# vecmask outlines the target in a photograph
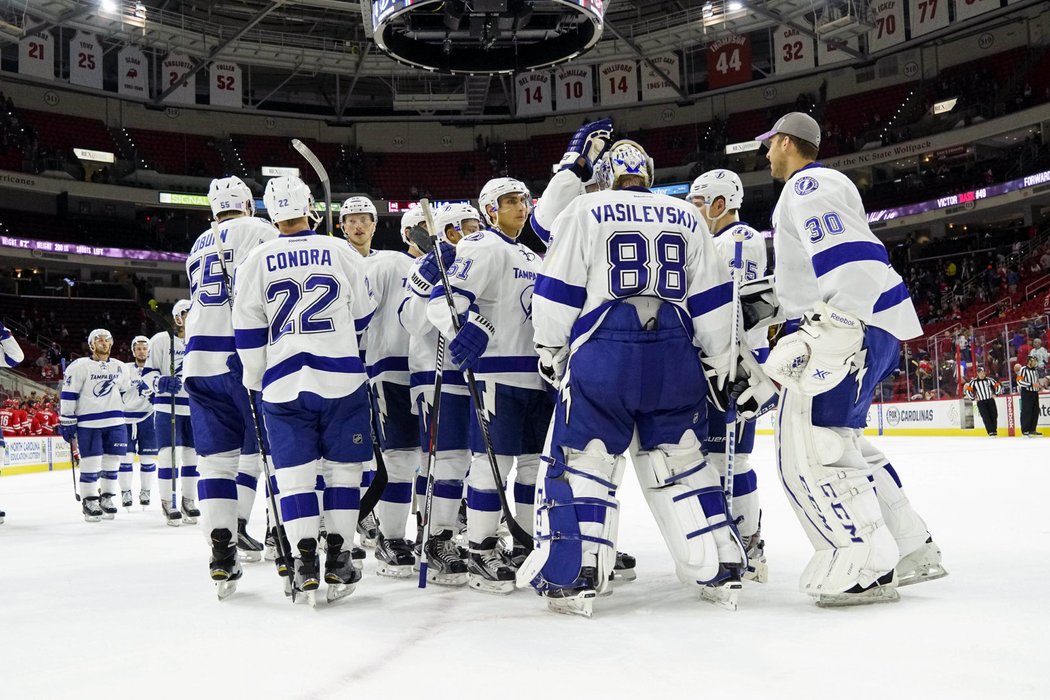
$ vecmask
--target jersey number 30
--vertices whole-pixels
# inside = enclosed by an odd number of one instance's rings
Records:
[[[276,343],[283,335],[290,333],[325,333],[334,330],[332,318],[318,315],[330,307],[339,295],[340,285],[336,279],[329,275],[312,274],[301,284],[295,279],[283,279],[272,282],[266,289],[267,302],[279,301],[279,305],[273,316],[270,326],[270,344]],[[321,294],[311,294],[319,290]]]
[[[639,232],[629,231],[613,233],[608,242],[609,278],[609,288],[612,295],[619,298],[655,292],[659,298],[674,301],[680,301],[686,298],[686,282],[685,269],[686,241],[679,232],[662,232],[652,241]]]

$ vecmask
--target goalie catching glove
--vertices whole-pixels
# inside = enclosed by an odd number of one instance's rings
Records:
[[[594,163],[604,154],[611,144],[613,124],[609,118],[584,124],[574,134],[559,164],[561,170],[569,169],[583,182],[590,180],[593,174]]]
[[[735,379],[730,383],[728,376],[729,363],[731,355],[727,354],[712,357],[700,356],[709,389],[708,398],[717,410],[724,412],[730,401],[735,401],[738,418],[747,421],[752,421],[777,406],[778,390],[746,347],[732,360],[737,363]]]
[[[814,396],[832,389],[856,369],[855,358],[862,348],[864,339],[864,324],[856,317],[820,302],[813,311],[807,314],[796,332],[783,337],[770,352],[764,367],[769,377],[778,382],[785,388],[810,396]]]

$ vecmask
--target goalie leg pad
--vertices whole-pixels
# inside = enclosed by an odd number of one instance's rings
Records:
[[[923,547],[930,536],[925,522],[914,509],[903,491],[899,477],[883,453],[858,431],[857,439],[862,453],[873,471],[875,488],[884,521],[895,539],[902,559]]]
[[[656,520],[675,563],[677,577],[686,585],[704,584],[718,577],[721,563],[739,564],[744,561],[744,550],[737,534],[726,517],[726,506],[718,472],[706,463],[694,434],[690,430],[677,445],[664,444],[651,451],[638,453],[634,459],[638,478],[647,502]]]
[[[554,589],[570,587],[580,578],[582,567],[595,567],[599,594],[609,586],[609,576],[615,565],[615,541],[618,523],[618,502],[614,494],[619,485],[611,479],[623,457],[615,457],[595,445],[599,441],[593,441],[586,451],[566,450],[565,461],[547,457],[543,458],[545,469],[536,489],[535,548],[518,571],[517,586],[531,585],[541,593]]]
[[[844,592],[856,586],[867,587],[893,569],[899,557],[896,543],[882,518],[870,467],[861,453],[852,430],[844,428],[825,428],[813,426],[810,417],[812,399],[797,392],[785,391],[777,426],[778,440],[778,458],[781,478],[793,506],[817,550],[802,575],[800,587],[803,592],[816,596]]]

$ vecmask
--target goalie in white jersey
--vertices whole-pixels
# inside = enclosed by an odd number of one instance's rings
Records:
[[[357,523],[362,471],[373,455],[365,369],[359,353],[359,337],[367,327],[375,308],[360,255],[342,239],[317,235],[310,227],[314,200],[305,184],[296,177],[282,177],[269,180],[264,196],[267,212],[279,229],[280,237],[256,247],[236,272],[233,323],[245,387],[260,392],[279,493],[279,510],[290,544],[299,550],[294,562],[294,587],[308,593],[318,588],[321,575],[318,548],[320,512],[315,486],[319,473],[324,477],[323,503],[327,533],[327,548],[324,575],[330,601],[351,592],[362,574],[352,566],[350,547]]]
[[[772,177],[786,182],[773,214],[776,292],[787,321],[784,335],[769,354],[765,371],[783,387],[776,430],[779,467],[788,497],[816,551],[801,577],[800,590],[816,597],[820,606],[835,606],[898,601],[897,585],[944,576],[939,552],[920,517],[911,507],[889,462],[862,434],[876,385],[898,366],[900,341],[920,336],[922,330],[904,282],[891,266],[884,246],[870,231],[858,189],[847,177],[816,162],[821,130],[811,116],[797,112],[783,116],[770,131],[755,138],[767,145]]]
[[[240,575],[234,550],[239,548],[245,561],[261,559],[262,545],[246,532],[255,498],[261,466],[259,448],[249,397],[241,382],[241,368],[235,345],[230,298],[233,275],[254,247],[276,238],[277,232],[271,223],[255,216],[254,198],[249,188],[236,176],[211,181],[208,197],[216,225],[203,232],[194,243],[186,262],[192,304],[186,319],[187,339],[184,376],[199,463],[198,493],[204,534],[212,549],[210,568],[213,581],[236,580]]]
[[[107,329],[95,329],[88,336],[88,346],[92,353],[91,357],[78,358],[66,367],[61,394],[61,414],[59,430],[62,438],[72,446],[75,441],[81,455],[79,485],[84,519],[89,522],[113,518],[118,509],[113,499],[117,493],[119,464],[127,450],[127,432],[125,424],[123,393],[130,389],[129,374],[124,364],[110,357],[114,338]]]
[[[156,478],[157,442],[153,415],[152,394],[146,373],[149,339],[142,335],[134,337],[131,344],[133,359],[125,364],[129,374],[130,390],[124,394],[125,421],[128,433],[126,455],[120,466],[118,480],[121,491],[122,507],[129,508],[132,504],[132,486],[133,466],[137,455],[139,463],[140,482],[139,503],[144,508],[150,504],[152,486]]]
[[[551,249],[543,264],[535,292],[535,341],[540,350],[541,372],[559,387],[549,458],[537,493],[536,548],[518,573],[518,585],[533,585],[556,611],[590,615],[593,596],[607,589],[614,564],[618,505],[615,495],[626,465],[623,455],[635,439],[640,449],[634,459],[637,476],[674,559],[679,579],[702,594],[733,607],[745,559],[743,546],[727,518],[718,471],[705,463],[698,435],[706,430],[706,388],[700,352],[720,399],[725,400],[728,369],[738,359],[728,340],[733,317],[730,277],[696,208],[690,203],[648,191],[655,167],[640,145],[631,141],[619,141],[610,148],[614,190],[581,195],[554,221]],[[742,414],[754,399],[751,389],[743,397]],[[754,372],[756,381],[762,374],[748,354]]]
[[[698,208],[713,237],[716,250],[730,269],[735,264],[735,235],[739,232],[742,237],[740,279],[741,284],[756,280],[766,274],[767,254],[765,242],[760,233],[739,219],[739,210],[743,202],[743,185],[737,174],[725,169],[716,169],[701,174],[692,184],[687,198]],[[731,508],[738,531],[748,550],[748,566],[744,578],[765,582],[768,576],[760,530],[760,511],[756,474],[750,463],[755,437],[756,421],[738,422],[735,444],[735,457]],[[709,463],[716,467],[724,479],[726,471],[726,417],[724,411],[712,406],[708,413],[708,429],[702,443]],[[748,331],[742,343],[761,365],[769,354],[765,327]]]

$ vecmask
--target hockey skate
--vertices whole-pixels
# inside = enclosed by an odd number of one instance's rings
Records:
[[[616,558],[613,571],[609,575],[609,581],[626,582],[633,581],[638,577],[635,570],[636,564],[636,558],[624,552],[616,551]]]
[[[2,511],[0,511],[0,524],[4,524],[6,513]]]
[[[183,521],[187,524],[196,524],[198,519],[201,515],[200,511],[196,508],[195,501],[191,498],[183,497],[181,500],[181,512],[183,516]]]
[[[745,580],[753,581],[759,583],[766,583],[768,580],[768,568],[764,552],[764,540],[761,539],[761,533],[757,532],[749,538],[747,546],[747,554],[748,564],[742,578]]]
[[[161,501],[162,511],[166,519],[167,526],[178,527],[181,525],[182,515],[178,510],[173,509],[169,499],[164,499]]]
[[[247,520],[243,519],[238,519],[238,527],[236,548],[239,550],[242,559],[247,562],[259,562],[262,558],[263,544],[253,538],[247,534],[246,529]]]
[[[317,542],[312,538],[306,538],[299,541],[297,546],[300,556],[294,559],[293,591],[304,593],[308,604],[312,607],[316,607],[316,592],[319,587],[320,574],[319,557],[317,553]],[[296,598],[293,592],[293,603]]]
[[[102,519],[103,512],[99,503],[99,497],[95,496],[85,497],[82,501],[82,512],[86,522],[98,522]]]
[[[464,498],[461,502],[459,510],[457,514],[457,519],[455,529],[455,534],[454,538],[458,545],[463,546],[467,545],[467,538],[466,534],[467,526],[467,515],[466,502]]]
[[[324,579],[327,585],[326,600],[330,603],[350,595],[355,589],[357,584],[362,579],[362,573],[353,563],[351,550],[344,550],[344,539],[341,535],[329,534],[326,541],[326,548],[325,571]]]
[[[376,547],[380,533],[378,520],[373,512],[368,514],[357,523],[357,532],[360,537],[360,546],[367,548]]]
[[[267,561],[276,561],[278,555],[274,528],[268,527],[264,540],[264,545],[263,558]]]
[[[816,606],[824,608],[857,606],[861,605],[898,602],[899,598],[895,576],[895,572],[891,570],[868,586],[862,587],[858,584],[846,591],[839,593],[827,593],[817,596]]]
[[[149,489],[141,489],[138,497],[140,506],[145,510],[150,504],[151,494]]]
[[[917,550],[901,558],[896,567],[897,581],[898,587],[934,580],[945,577],[948,573],[941,564],[941,551],[931,537]]]
[[[211,536],[212,552],[209,565],[211,579],[216,583],[216,593],[220,601],[227,599],[236,591],[237,581],[242,577],[242,571],[237,558],[237,549],[232,540],[232,536],[227,528],[212,530]]]
[[[498,549],[498,541],[496,537],[488,537],[479,544],[471,543],[467,561],[468,581],[470,588],[483,592],[505,595],[512,593],[515,587],[516,572],[504,559]]]
[[[113,520],[115,515],[117,512],[117,508],[113,500],[115,495],[111,493],[102,493],[99,501],[102,512],[102,518],[108,520]]]
[[[550,610],[557,613],[582,616],[588,618],[592,616],[594,600],[597,596],[596,587],[597,570],[593,567],[581,567],[579,578],[572,584],[562,588],[552,588],[543,592],[544,597]]]
[[[375,549],[375,556],[378,562],[376,571],[379,575],[398,578],[403,578],[411,576],[415,558],[412,543],[402,538],[386,539],[380,532]]]
[[[121,503],[122,507],[129,510],[132,506],[134,501],[133,496],[131,490],[123,490],[121,493]]]
[[[426,580],[439,585],[452,586],[461,586],[466,584],[468,579],[468,569],[453,538],[452,530],[445,530],[439,533],[433,533],[425,545],[427,560],[427,569]]]
[[[698,582],[699,586],[697,593],[699,599],[716,605],[727,610],[734,611],[738,610],[738,603],[739,593],[742,588],[740,569],[739,564],[721,564],[719,573],[711,582],[705,583]]]

